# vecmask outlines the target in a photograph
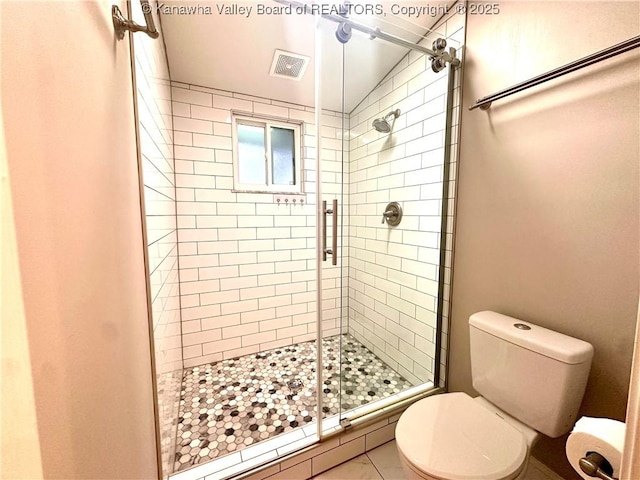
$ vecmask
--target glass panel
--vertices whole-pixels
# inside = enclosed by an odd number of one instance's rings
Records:
[[[252,125],[239,124],[237,125],[238,133],[238,158],[239,182],[245,184],[261,184],[266,185],[266,171],[265,154],[266,150],[265,141],[265,131],[264,127]]]
[[[333,201],[337,200],[336,216],[332,213],[327,214],[325,236],[328,249],[333,249],[333,236],[335,231],[337,246],[337,261],[334,267],[332,255],[328,254],[321,268],[321,289],[323,298],[320,307],[323,352],[322,357],[322,404],[323,432],[328,432],[338,427],[341,409],[342,391],[341,360],[343,335],[346,327],[346,316],[342,306],[346,306],[343,288],[346,284],[348,260],[342,235],[345,230],[343,229],[344,215],[347,211],[344,192],[344,146],[340,140],[344,121],[343,108],[343,45],[336,41],[335,32],[336,24],[329,21],[323,21],[320,26],[322,38],[323,65],[322,86],[322,108],[320,114],[320,124],[316,131],[320,134],[321,148],[319,158],[322,198],[327,204],[327,209],[333,210]]]
[[[407,119],[388,117],[390,133],[381,133],[372,127],[373,121],[408,103],[406,83],[393,79],[403,65],[408,65],[417,59],[408,49],[384,42],[373,45],[367,37],[354,32],[353,36],[344,46],[344,91],[343,106],[348,115],[341,133],[347,170],[350,174],[348,216],[345,228],[349,251],[347,313],[342,321],[341,366],[341,417],[350,416],[355,409],[387,399],[413,386],[402,369],[408,369],[414,360],[407,357],[409,344],[414,351],[416,333],[410,330],[416,322],[415,296],[411,296],[417,281],[414,276],[401,272],[409,260],[417,263],[417,246],[405,247],[405,236],[410,239],[419,226],[417,202],[411,217],[395,228],[381,221],[387,203],[397,201],[406,209],[409,201],[419,200],[420,190],[415,178],[420,168],[420,156],[404,158],[405,144],[420,137],[422,130],[417,124],[407,129]],[[368,76],[363,73],[361,55],[373,47],[372,57],[385,67],[370,68]],[[380,98],[394,99],[382,102]]]
[[[322,336],[322,405],[323,431],[338,427],[341,405],[342,383],[340,363],[342,350],[341,346],[344,321],[342,291],[342,285],[347,273],[347,264],[342,237],[342,225],[344,209],[342,155],[340,144],[330,140],[340,131],[341,118],[337,112],[323,109],[321,113],[321,126],[318,130],[325,133],[321,139],[321,143],[322,196],[326,203],[327,210],[333,211],[326,214],[326,245],[337,257],[336,265],[333,265],[333,254],[327,253],[327,259],[322,263],[321,278],[322,301],[320,309]],[[336,239],[336,248],[334,249],[334,234]],[[334,199],[336,205],[334,214]]]
[[[316,360],[320,355],[317,341],[317,306],[316,219],[316,131],[313,68],[308,69],[304,80],[281,91],[272,83],[267,71],[257,72],[249,83],[232,63],[223,61],[210,68],[219,73],[205,87],[225,90],[242,100],[216,103],[216,113],[225,118],[233,118],[232,106],[243,104],[252,112],[271,111],[276,100],[289,102],[283,120],[297,123],[293,130],[289,124],[264,122],[257,118],[235,116],[236,173],[227,141],[198,147],[206,162],[194,162],[193,169],[213,180],[199,186],[196,198],[180,197],[176,200],[172,168],[166,176],[156,174],[174,159],[160,154],[166,150],[161,143],[143,157],[155,154],[158,161],[148,169],[154,180],[144,192],[161,197],[148,221],[175,233],[151,238],[154,251],[165,259],[151,264],[155,334],[173,335],[158,343],[157,368],[176,362],[175,386],[159,380],[159,395],[168,398],[159,408],[172,425],[163,439],[164,479],[170,473],[203,467],[197,478],[226,475],[230,479],[261,461],[290,453],[315,441],[318,415]],[[229,46],[238,64],[256,64],[256,51],[228,40],[245,32],[269,31],[277,22],[280,32],[292,41],[291,48],[314,57],[315,17],[301,14],[290,22],[286,15],[250,15],[231,25],[225,15],[214,15],[208,43]],[[183,251],[182,305],[179,301],[176,231],[180,227],[186,235],[202,240],[198,248]],[[233,193],[232,173],[251,190],[264,190],[264,185],[274,183],[275,190],[293,190],[288,184],[305,185],[306,194],[288,195]],[[184,84],[176,86],[184,101],[195,109],[202,98],[212,99],[210,91],[199,88],[197,93]],[[194,29],[193,16],[174,15],[172,28],[179,37]],[[161,108],[169,93],[162,91],[157,95],[159,107],[140,96],[141,118],[156,119],[144,105]],[[280,35],[266,36],[264,47],[271,51],[283,46]],[[303,160],[294,171],[290,153],[301,155],[301,143],[306,144]],[[194,62],[218,62],[220,55],[204,60],[194,52],[188,52]],[[160,83],[141,75],[144,85],[168,86],[165,75]],[[164,57],[164,53],[148,51],[139,61]],[[163,211],[171,221],[153,222]],[[241,8],[250,7],[256,2],[240,0]],[[211,4],[213,12],[225,5],[217,1]],[[175,393],[175,403],[169,403],[169,390]],[[162,132],[153,138],[172,139]],[[274,155],[274,162],[267,163],[265,155]],[[149,40],[160,49],[164,42]],[[171,117],[163,119],[171,129]],[[180,344],[184,332],[184,355]],[[152,71],[143,64],[142,73]],[[298,132],[307,138],[300,143]],[[235,462],[241,457],[245,464]]]
[[[272,183],[275,185],[296,185],[295,170],[295,146],[294,131],[286,128],[271,127],[271,144],[272,166]]]
[[[322,67],[331,70],[333,80],[341,73],[343,95],[340,109],[345,115],[343,126],[335,135],[342,140],[344,169],[347,173],[344,231],[346,275],[343,281],[347,294],[343,300],[347,313],[341,318],[340,385],[340,417],[352,417],[366,411],[397,400],[397,395],[408,390],[412,392],[429,390],[436,382],[438,351],[438,314],[445,315],[447,298],[441,296],[448,291],[442,270],[440,250],[445,236],[442,227],[444,167],[449,150],[445,144],[448,68],[438,73],[432,71],[430,61],[423,53],[386,42],[371,42],[367,36],[355,31],[343,46],[339,66],[326,62]],[[435,25],[424,25],[422,32],[433,27],[433,33],[418,36],[420,28],[404,23],[400,17],[391,19],[401,36],[428,48],[437,37],[446,38],[449,45],[459,49],[464,30],[460,17],[453,13]],[[397,202],[403,211],[399,224],[393,221],[391,202]],[[323,102],[332,97],[324,90]],[[323,148],[323,158],[330,157]],[[389,218],[383,216],[389,210]]]

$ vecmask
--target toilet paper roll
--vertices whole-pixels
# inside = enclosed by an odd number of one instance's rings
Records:
[[[582,417],[576,423],[566,443],[566,455],[571,465],[582,478],[590,480],[594,479],[582,471],[579,465],[579,460],[586,456],[588,452],[596,452],[603,456],[613,467],[613,478],[620,478],[620,469],[622,452],[624,447],[625,429],[625,423],[607,418],[600,418]]]

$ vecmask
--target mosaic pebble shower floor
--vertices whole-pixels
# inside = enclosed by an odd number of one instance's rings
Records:
[[[185,369],[181,393],[174,472],[179,471],[233,452],[314,421],[316,416],[315,405],[316,386],[315,381],[316,341],[310,341],[232,359]],[[323,338],[323,416],[330,416],[338,413],[340,406],[345,411],[400,392],[412,386],[410,382],[389,367],[353,337],[347,334]],[[342,376],[339,369],[341,340],[342,344]]]

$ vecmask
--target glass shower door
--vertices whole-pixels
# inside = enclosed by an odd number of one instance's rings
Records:
[[[346,314],[346,285],[348,258],[344,223],[347,212],[346,201],[343,138],[346,119],[343,108],[342,47],[335,39],[335,23],[319,18],[317,26],[317,51],[321,52],[318,84],[320,103],[316,105],[319,143],[318,148],[318,210],[319,231],[318,250],[318,322],[319,326],[318,339],[322,346],[322,354],[319,359],[319,371],[318,382],[320,417],[324,420],[318,429],[325,434],[338,426],[341,394],[340,361],[342,336]]]
[[[403,297],[408,275],[402,273],[402,259],[407,256],[417,261],[417,252],[403,243],[404,232],[415,226],[415,219],[409,214],[414,207],[408,203],[419,196],[419,189],[408,185],[410,166],[416,166],[417,161],[405,162],[407,136],[416,135],[407,129],[407,120],[402,111],[410,108],[406,83],[394,85],[394,70],[399,69],[410,53],[408,49],[354,32],[351,39],[343,45],[343,100],[346,116],[345,127],[342,134],[345,177],[347,181],[348,200],[345,206],[347,223],[345,228],[348,247],[348,267],[346,273],[346,303],[341,350],[341,417],[351,418],[367,413],[382,401],[413,386],[400,362],[405,350],[399,342],[400,338],[409,340],[400,321],[400,315],[415,316],[415,312],[408,309]],[[399,223],[392,226],[393,218],[384,215],[392,201],[397,203]],[[379,132],[373,126],[373,120],[386,117],[390,132]],[[402,112],[399,116],[387,114],[398,109]]]
[[[343,426],[366,414],[416,395],[424,394],[440,385],[439,363],[442,318],[446,315],[446,274],[450,266],[451,222],[447,222],[450,191],[448,167],[452,157],[452,128],[459,108],[454,112],[453,95],[459,95],[449,66],[436,72],[428,55],[377,38],[373,39],[354,30],[351,37],[341,48],[341,65],[331,64],[335,75],[341,74],[343,125],[341,132],[344,191],[343,212],[343,308],[340,329],[340,413]],[[418,26],[404,22],[402,18],[349,17],[355,21],[379,27],[427,48],[438,38],[445,38],[450,46],[460,48],[465,20],[451,13],[434,26]]]

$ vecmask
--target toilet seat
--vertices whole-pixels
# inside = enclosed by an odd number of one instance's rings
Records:
[[[516,477],[524,467],[527,456],[527,443],[523,434],[496,414],[483,407],[466,394],[458,392],[432,396],[414,403],[401,415],[396,428],[396,443],[401,453],[411,464],[414,470],[421,472],[430,478],[460,480],[508,480]]]

